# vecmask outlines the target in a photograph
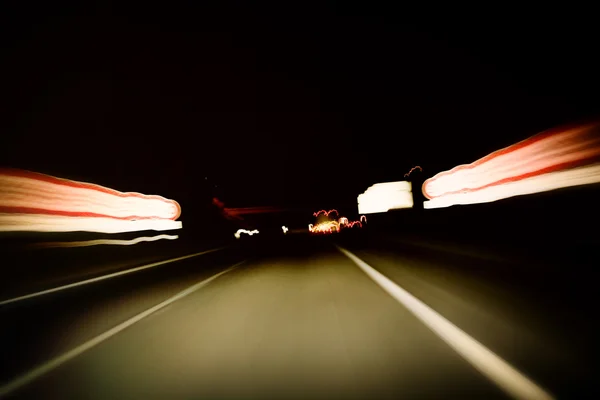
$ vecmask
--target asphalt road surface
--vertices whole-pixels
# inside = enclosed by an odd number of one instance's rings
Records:
[[[576,271],[549,265],[531,266],[443,251],[393,241],[291,238],[287,240],[256,242],[183,259],[19,300],[0,303],[1,398],[70,399],[272,399],[471,398],[593,398],[597,331],[594,321],[590,280]],[[567,276],[576,276],[580,285],[568,281]]]

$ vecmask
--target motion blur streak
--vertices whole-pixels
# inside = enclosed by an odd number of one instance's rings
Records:
[[[347,227],[351,228],[355,226],[361,227],[362,229],[362,223],[359,221],[351,221],[346,224]]]
[[[491,186],[475,192],[460,193],[443,196],[424,202],[424,208],[428,209],[448,207],[454,205],[460,205],[484,203],[492,202],[503,199],[516,196],[525,195],[554,190],[562,188],[592,184],[600,182],[600,164],[594,164],[596,165],[586,166],[558,172],[553,172],[497,186]]]
[[[151,242],[164,239],[167,240],[175,240],[179,238],[177,235],[158,235],[153,237],[140,237],[129,240],[107,239],[102,239],[82,241],[62,242],[54,242],[38,243],[32,246],[36,248],[57,248],[80,247],[84,247],[100,245],[134,245],[143,242]]]
[[[260,232],[257,230],[252,230],[252,231],[244,229],[240,229],[233,235],[237,238],[235,239],[240,239],[242,233],[246,234],[250,236],[255,235],[253,234],[257,234]]]
[[[320,215],[329,216],[333,213],[339,215],[338,211],[334,209],[328,211],[324,210],[321,210],[317,212],[313,213],[313,216],[317,217]]]
[[[7,395],[35,380],[101,343],[152,314],[183,298],[200,289],[221,276],[235,269],[245,261],[242,261],[221,272],[218,273],[209,278],[195,284],[166,300],[101,334],[73,349],[31,370],[27,373],[17,378],[0,388],[0,398]]]
[[[359,214],[383,213],[394,209],[413,208],[412,186],[410,182],[404,181],[398,182],[379,183],[370,187],[362,194],[358,196],[358,210]]]
[[[163,220],[146,220],[130,221],[110,218],[92,217],[67,217],[51,215],[21,214],[0,213],[0,232],[16,232],[20,231],[39,232],[74,232],[119,233],[154,230],[159,231],[177,230],[182,228],[182,222],[165,219]]]
[[[404,177],[409,177],[413,171],[418,170],[421,172],[423,171],[421,167],[420,166],[416,166],[412,168],[405,174],[404,173]]]
[[[19,213],[67,216],[76,217],[97,217],[112,218],[124,220],[161,219],[176,220],[181,215],[181,208],[177,202],[157,195],[148,195],[132,192],[125,193],[93,184],[73,181],[33,172],[18,170],[6,169],[0,171],[0,212],[7,213]]]
[[[448,196],[461,195],[480,192],[493,187],[505,187],[496,193],[493,201],[522,194],[536,193],[564,187],[600,182],[600,180],[591,176],[595,175],[594,169],[579,170],[574,176],[589,176],[574,185],[566,182],[567,174],[561,177],[566,179],[560,186],[543,184],[538,186],[537,180],[528,181],[531,187],[522,193],[515,192],[513,186],[505,186],[508,184],[571,169],[597,164],[600,160],[600,133],[598,123],[569,129],[547,131],[495,152],[468,165],[460,165],[451,170],[442,172],[424,182],[422,191],[426,198],[432,200]],[[472,199],[470,203],[478,202]],[[555,179],[556,175],[549,175]]]
[[[424,303],[383,275],[348,250],[338,247],[340,251],[348,257],[364,272],[383,289],[395,299],[403,305],[452,348],[478,370],[507,393],[516,399],[531,400],[549,400],[554,398],[541,388],[488,349],[454,325]]]
[[[337,221],[328,221],[324,222],[318,223],[314,225],[310,224],[309,227],[309,231],[312,233],[323,233],[327,234],[328,233],[339,232],[340,228],[340,223]]]

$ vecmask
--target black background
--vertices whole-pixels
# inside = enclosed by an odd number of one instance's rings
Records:
[[[595,116],[598,110],[597,33],[585,10],[439,8],[413,9],[352,2],[286,3],[217,2],[215,6],[199,6],[202,2],[177,2],[159,3],[3,3],[1,30],[3,54],[0,99],[1,164],[99,184],[120,190],[159,194],[180,201],[184,220],[205,218],[213,196],[233,207],[278,205],[315,211],[322,208],[355,209],[356,196],[375,182],[401,180],[414,164],[424,167],[421,179],[459,164],[469,162],[545,129]]]

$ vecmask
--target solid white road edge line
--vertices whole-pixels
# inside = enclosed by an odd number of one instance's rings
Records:
[[[348,257],[364,272],[383,289],[410,311],[430,329],[474,367],[509,395],[517,399],[530,400],[547,400],[555,398],[548,393],[505,361],[428,306],[346,249],[336,246],[339,250]]]
[[[0,306],[52,293],[100,281],[128,274],[155,267],[161,265],[178,261],[225,249],[228,246],[225,246],[196,253],[171,259],[161,261],[141,266],[126,270],[120,271],[106,275],[77,282],[49,289],[0,301]]]
[[[244,260],[213,276],[191,286],[168,299],[137,315],[69,351],[34,368],[4,385],[0,387],[0,398],[9,394],[53,370],[106,340],[129,327],[163,308],[198,290],[219,277],[237,268],[247,260]]]

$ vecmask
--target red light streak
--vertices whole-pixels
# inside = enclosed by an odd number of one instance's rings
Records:
[[[177,202],[157,195],[146,195],[135,192],[121,192],[94,184],[68,180],[34,172],[10,169],[2,169],[0,173],[0,213],[50,215],[72,217],[110,218],[124,220],[165,219],[176,220],[181,214],[181,208]]]
[[[39,173],[14,169],[0,169],[0,231],[6,232],[25,231],[52,232],[65,232],[80,231],[112,233],[146,230],[164,230],[181,229],[182,223],[177,220],[181,214],[181,207],[177,202],[157,195],[147,195],[135,192],[122,192],[94,184],[59,178]]]
[[[595,172],[591,171],[592,165],[600,160],[600,137],[597,123],[566,129],[556,129],[544,132],[492,153],[470,164],[460,165],[448,171],[444,171],[425,181],[422,188],[423,195],[431,200],[441,198],[447,199],[459,197],[463,197],[462,201],[467,201],[465,196],[469,196],[468,203],[493,201],[522,194],[536,193],[562,187],[574,186],[576,181],[585,184],[598,182]],[[561,174],[563,182],[548,183],[555,174]],[[581,174],[575,171],[582,170]],[[581,178],[587,174],[586,179]]]
[[[336,221],[329,221],[321,223],[314,225],[309,225],[309,231],[313,233],[326,234],[334,233],[335,232],[339,232],[340,228],[340,224]]]
[[[337,221],[325,221],[314,225],[312,224],[309,225],[309,232],[317,234],[330,234],[339,232],[343,229],[356,227],[362,228],[362,224],[361,221],[350,221],[345,217],[339,217],[339,214],[337,210],[333,209],[328,211],[323,210],[313,213],[313,216],[317,217],[321,215],[329,216],[333,213],[337,214],[339,218]],[[364,216],[360,217],[364,219]]]
[[[409,172],[405,174],[404,173],[404,177],[409,177],[413,171],[417,169],[422,172],[423,171],[421,167],[420,166],[416,166],[412,168],[411,168]]]
[[[333,209],[328,211],[324,210],[321,210],[317,212],[313,213],[313,216],[317,217],[322,214],[326,216],[328,216],[332,213],[336,213],[339,217],[339,214],[337,210]]]

